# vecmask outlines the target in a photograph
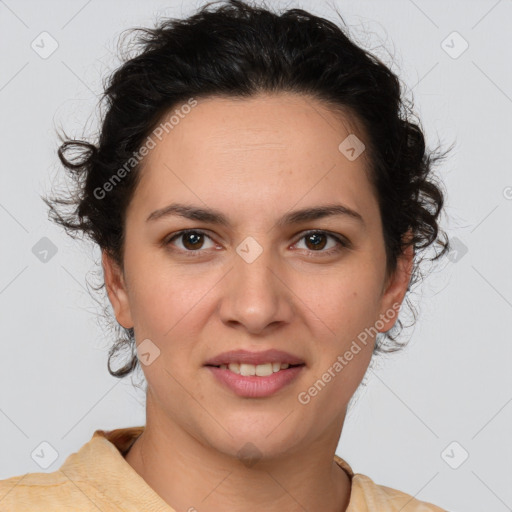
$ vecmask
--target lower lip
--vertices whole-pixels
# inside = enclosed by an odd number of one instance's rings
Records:
[[[301,365],[278,371],[268,376],[258,377],[260,376],[243,376],[235,373],[227,369],[222,369],[212,366],[206,366],[219,381],[231,389],[238,396],[250,398],[258,398],[270,396],[289,384],[296,379],[305,365]]]

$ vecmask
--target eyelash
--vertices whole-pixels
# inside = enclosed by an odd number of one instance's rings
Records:
[[[315,257],[335,254],[341,252],[342,249],[348,249],[352,247],[351,243],[347,240],[324,230],[311,230],[304,233],[297,241],[297,243],[307,236],[315,234],[325,235],[335,240],[338,244],[338,246],[327,251],[315,251],[307,250],[307,254]],[[213,239],[207,233],[199,229],[187,229],[178,232],[164,239],[162,245],[164,246],[168,246],[175,240],[184,235],[192,233],[204,235],[208,238]],[[199,249],[194,251],[192,250],[185,250],[178,249],[179,252],[186,254],[187,257],[195,257],[200,256],[203,250]]]

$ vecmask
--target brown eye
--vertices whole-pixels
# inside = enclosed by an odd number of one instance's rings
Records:
[[[172,246],[172,250],[179,252],[188,256],[199,256],[205,252],[205,249],[211,249],[215,247],[212,238],[203,231],[190,229],[181,231],[163,240],[163,246]],[[305,249],[308,254],[318,256],[328,256],[339,252],[344,248],[351,248],[351,243],[343,237],[335,235],[325,231],[317,230],[305,233],[296,244],[304,240],[306,248]],[[210,247],[205,247],[205,242],[210,241]],[[334,242],[328,248],[329,239]],[[181,245],[176,243],[174,241],[181,241]]]
[[[206,239],[212,240],[207,234],[197,230],[186,230],[175,234],[170,238],[164,241],[164,245],[174,245],[175,240],[181,241],[181,248],[178,244],[177,248],[183,252],[202,252],[201,249],[205,249],[204,245]],[[213,248],[213,244],[209,247],[209,248]]]
[[[327,236],[322,233],[312,233],[314,234],[307,235],[303,238],[306,240],[306,244],[308,248],[313,250],[320,249],[320,250],[324,248],[327,242],[326,241]]]
[[[351,247],[350,242],[344,238],[330,233],[329,232],[316,230],[317,231],[310,231],[303,235],[299,242],[304,241],[306,247],[306,251],[310,254],[319,255],[317,256],[330,255],[340,252],[342,249]],[[329,238],[334,242],[331,246],[324,250],[328,244]]]
[[[193,250],[200,249],[203,243],[203,235],[195,232],[191,232],[189,233],[181,234],[182,238],[183,244],[186,249]]]

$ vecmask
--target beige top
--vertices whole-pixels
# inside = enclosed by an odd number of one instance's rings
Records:
[[[124,455],[136,439],[144,431],[144,426],[118,429],[110,431],[96,430],[89,441],[76,452],[70,454],[58,470],[48,473],[40,472],[23,474],[0,481],[0,512],[27,512],[67,510],[90,512],[177,512],[166,503],[124,459]],[[347,462],[335,455],[334,460],[348,475],[352,484],[350,501],[346,512],[446,512],[445,510],[429,503],[419,501],[407,494],[388,487],[377,485],[368,477],[362,474],[354,474]]]

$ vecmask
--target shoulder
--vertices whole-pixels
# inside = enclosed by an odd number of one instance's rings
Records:
[[[142,431],[144,427],[131,427],[112,431],[96,430],[90,440],[80,447],[78,451],[71,453],[58,470],[51,472],[34,472],[11,477],[0,481],[0,511],[17,512],[53,512],[57,510],[70,510],[84,512],[116,512],[126,509],[125,500],[138,499],[141,493],[150,506],[134,508],[134,510],[156,509],[153,504],[158,501],[135,471],[127,464],[122,454]]]
[[[351,493],[348,507],[346,512],[447,512],[447,511],[431,503],[419,500],[407,493],[385,486],[376,484],[370,477],[360,473],[355,473],[347,461],[335,454],[334,461],[346,472],[350,479],[352,484]]]
[[[353,478],[352,482],[353,488],[352,492],[354,501],[354,506],[353,511],[366,510],[369,512],[399,512],[447,512],[447,511],[429,502],[418,500],[414,496],[393,488],[376,484],[372,479],[365,475],[356,473]],[[352,512],[350,506],[347,512]],[[350,504],[352,507],[352,498]]]
[[[0,511],[17,512],[48,512],[58,510],[74,510],[84,512],[94,511],[111,512],[116,512],[121,509],[115,505],[116,500],[106,496],[104,483],[110,478],[115,480],[119,464],[119,460],[123,460],[116,447],[105,437],[105,432],[100,430],[95,432],[92,438],[77,451],[70,454],[58,470],[51,472],[35,472],[14,476],[0,481]]]
[[[5,510],[11,512],[48,512],[56,510],[57,505],[59,510],[69,506],[69,510],[92,511],[98,512],[98,507],[105,512],[113,510],[102,497],[95,488],[86,481],[70,479],[62,470],[49,473],[28,473],[0,480],[0,510]]]

